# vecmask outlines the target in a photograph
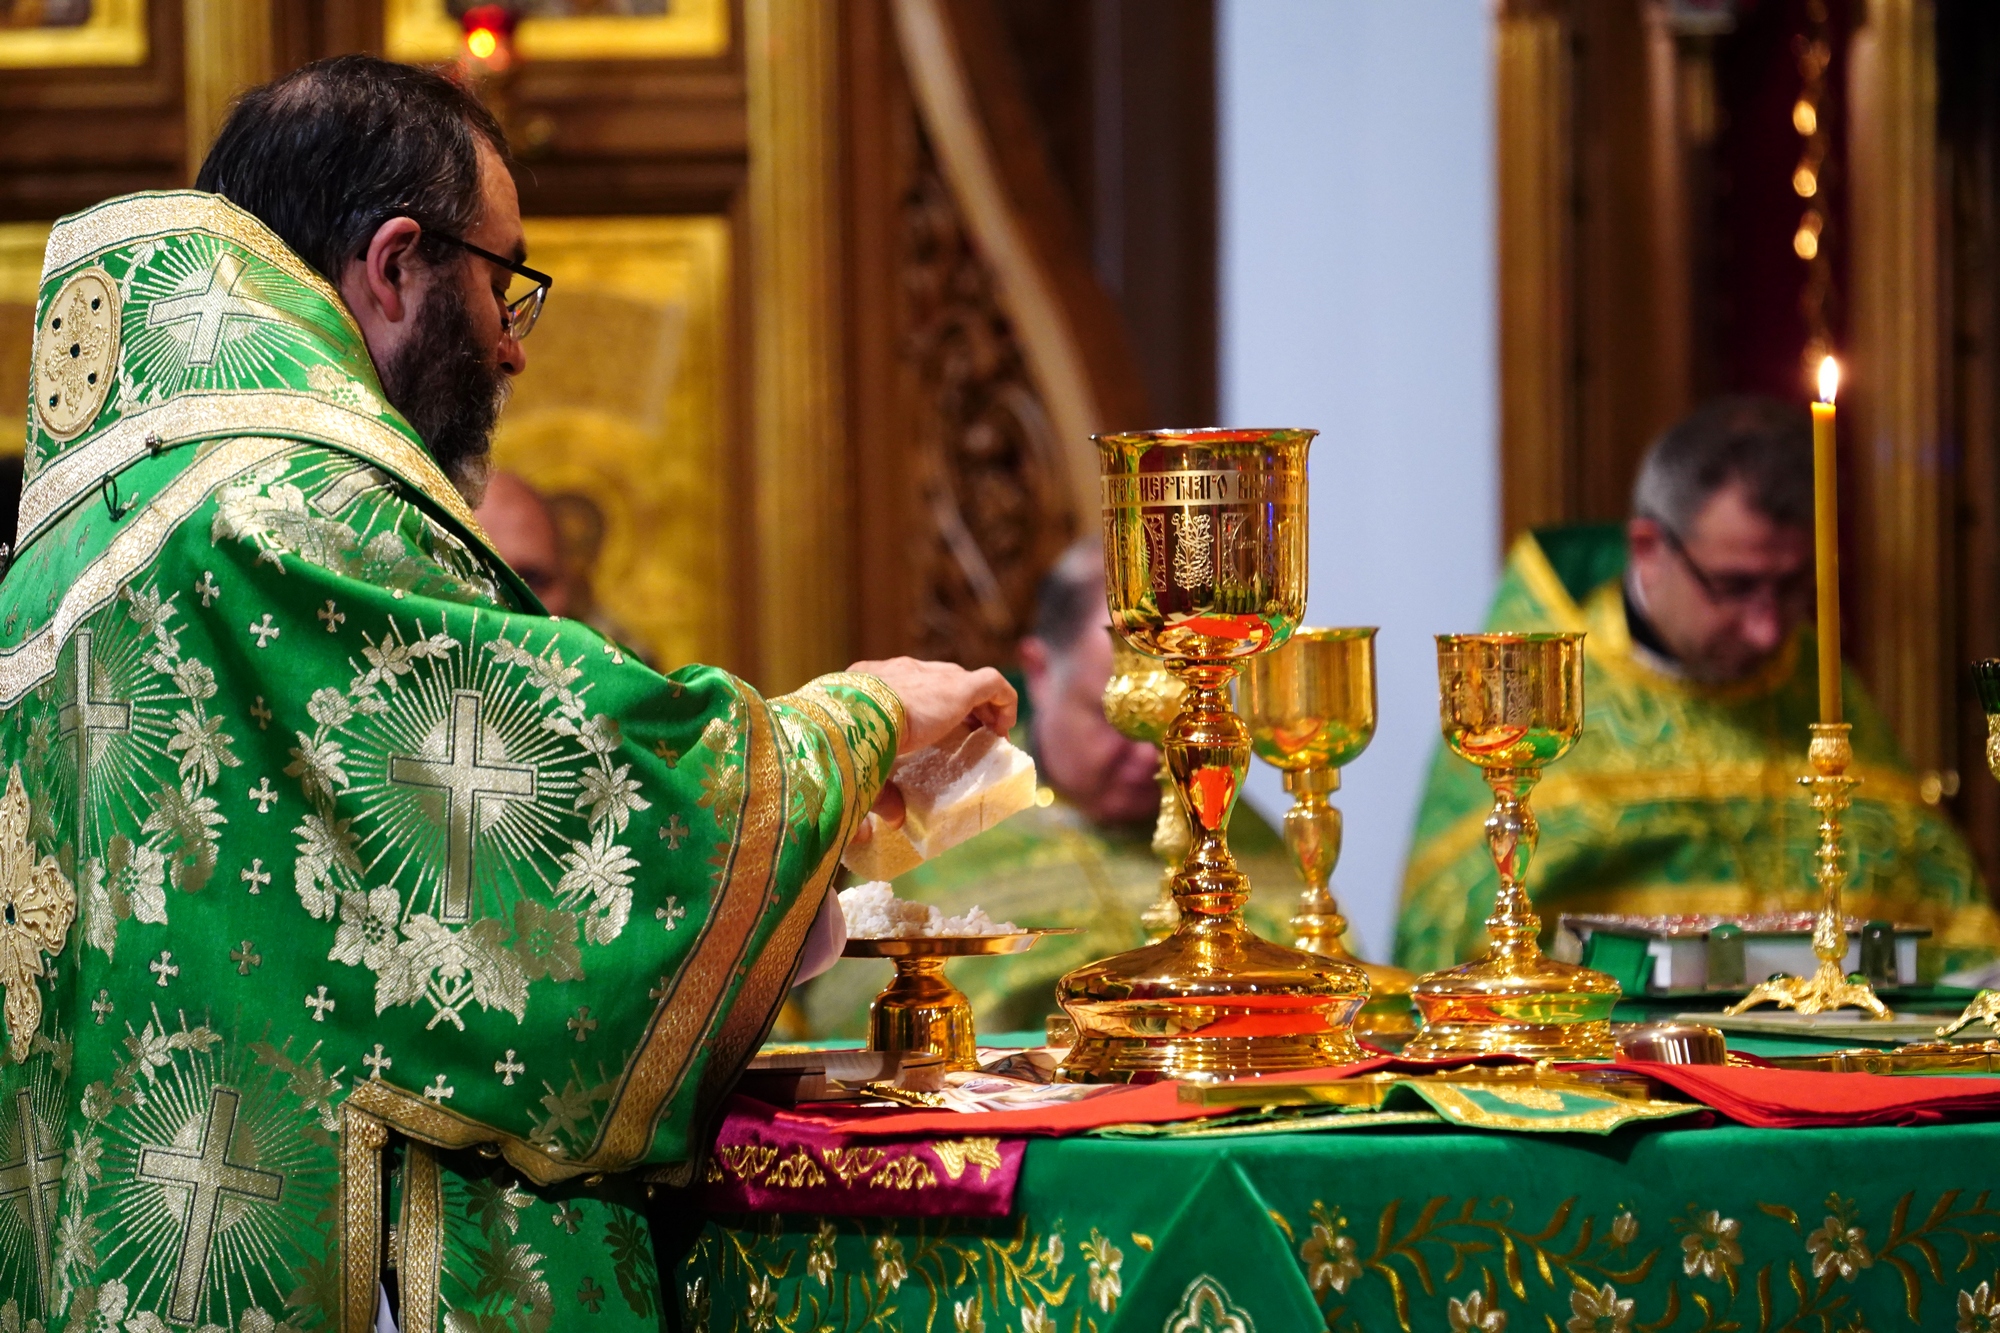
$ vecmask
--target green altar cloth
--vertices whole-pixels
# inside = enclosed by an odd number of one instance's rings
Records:
[[[1489,1134],[1403,1128],[1240,1137],[1081,1138],[1031,1142],[1012,1218],[994,1221],[761,1217],[713,1219],[676,1275],[685,1329],[987,1333],[1281,1333],[1320,1326],[1299,1315],[1303,1299],[1330,1330],[1424,1333],[1722,1333],[1928,1329],[1983,1333],[2000,1327],[2000,1124],[1857,1130],[1637,1129],[1606,1136]]]

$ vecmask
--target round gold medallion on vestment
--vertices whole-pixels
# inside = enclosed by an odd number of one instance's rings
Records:
[[[95,420],[113,385],[119,338],[119,298],[116,283],[100,268],[89,268],[72,276],[49,303],[38,331],[32,359],[32,402],[42,426],[58,441],[69,440],[82,432]]]

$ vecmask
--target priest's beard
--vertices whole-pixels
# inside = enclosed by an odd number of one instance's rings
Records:
[[[383,389],[391,404],[410,422],[441,469],[470,505],[478,505],[490,473],[490,439],[511,385],[508,375],[480,348],[461,287],[442,274],[425,295],[409,338],[382,372]]]

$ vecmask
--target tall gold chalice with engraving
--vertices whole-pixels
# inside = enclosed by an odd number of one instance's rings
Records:
[[[1102,696],[1102,711],[1112,726],[1129,739],[1160,746],[1187,689],[1159,659],[1147,656],[1127,644],[1114,628],[1106,627],[1113,646],[1113,666]],[[1173,877],[1189,845],[1188,826],[1180,808],[1176,786],[1162,751],[1157,777],[1161,799],[1150,849],[1163,861],[1158,898],[1142,912],[1140,920],[1151,943],[1166,937],[1180,918],[1172,892]]]
[[[1359,1057],[1351,1022],[1367,998],[1367,979],[1357,966],[1263,941],[1241,919],[1250,886],[1229,852],[1225,833],[1249,762],[1250,733],[1229,706],[1228,688],[1239,660],[1281,646],[1301,619],[1306,589],[1306,453],[1314,431],[1205,429],[1100,435],[1108,600],[1115,628],[1133,647],[1164,661],[1188,692],[1162,743],[1190,831],[1190,846],[1171,886],[1181,919],[1164,939],[1069,973],[1057,991],[1078,1032],[1060,1075],[1071,1081],[1206,1080],[1343,1063]]]
[[[1298,629],[1283,647],[1247,662],[1237,680],[1237,706],[1250,729],[1253,754],[1280,770],[1294,802],[1283,819],[1284,840],[1305,886],[1292,922],[1293,947],[1358,965],[1368,977],[1371,996],[1354,1023],[1357,1035],[1370,1041],[1401,1043],[1417,1030],[1409,994],[1416,977],[1404,969],[1356,960],[1345,946],[1346,922],[1328,885],[1341,851],[1343,816],[1327,799],[1341,786],[1341,769],[1364,752],[1376,728],[1375,628]]]
[[[1544,766],[1564,755],[1580,737],[1583,720],[1583,635],[1574,633],[1495,633],[1438,636],[1441,725],[1451,751],[1480,767],[1496,798],[1484,832],[1501,881],[1487,925],[1491,945],[1480,957],[1459,966],[1423,976],[1412,991],[1424,1025],[1402,1053],[1421,1058],[1505,1052],[1537,1058],[1610,1059],[1617,1054],[1608,1021],[1621,992],[1618,983],[1606,974],[1544,957],[1538,943],[1540,924],[1523,886],[1539,833],[1526,801]]]

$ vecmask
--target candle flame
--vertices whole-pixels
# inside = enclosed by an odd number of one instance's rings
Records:
[[[1831,404],[1835,401],[1840,375],[1840,368],[1834,357],[1828,356],[1821,361],[1818,374],[1819,396],[1821,402]]]

